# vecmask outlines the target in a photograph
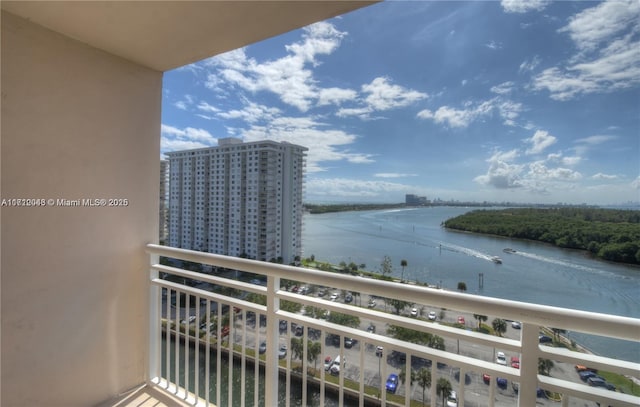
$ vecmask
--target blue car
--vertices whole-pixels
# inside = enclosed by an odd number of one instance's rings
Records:
[[[398,386],[399,380],[399,378],[397,374],[390,374],[386,382],[386,391],[390,393],[395,394],[396,391]]]
[[[590,378],[595,377],[599,377],[596,373],[592,371],[586,370],[587,371],[583,371],[579,372],[579,376],[581,380],[585,382]]]

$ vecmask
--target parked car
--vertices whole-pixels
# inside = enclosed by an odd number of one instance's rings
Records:
[[[430,311],[428,315],[428,319],[432,321],[435,321],[437,317],[435,311]]]
[[[386,391],[390,393],[395,394],[398,385],[399,379],[398,375],[394,373],[390,374],[386,382]]]
[[[582,381],[586,382],[589,378],[594,377],[599,377],[595,372],[588,370],[583,371],[579,372],[579,376]]]
[[[259,354],[264,354],[266,351],[266,342],[264,341],[260,343],[259,348]]]
[[[376,305],[376,301],[374,299],[370,299],[368,303],[368,308],[374,308]]]
[[[458,316],[457,321],[458,324],[460,324],[464,325],[465,323],[465,318],[462,316]]]
[[[482,378],[482,379],[485,384],[489,384],[490,382],[490,378],[491,376],[485,373],[483,373]]]
[[[578,372],[585,371],[587,370],[592,371],[596,373],[598,372],[598,370],[594,368],[590,368],[586,366],[577,364],[579,365],[575,365],[575,370]]]
[[[351,303],[353,300],[353,295],[351,293],[347,293],[349,294],[346,294],[345,299],[345,303]]]
[[[457,407],[458,405],[457,395],[456,391],[451,391],[447,399],[446,404],[447,407]]]
[[[504,352],[498,352],[496,358],[496,363],[500,365],[506,366],[507,364],[506,356],[505,356]]]
[[[521,329],[521,323],[518,321],[512,321],[511,325],[513,329]]]
[[[375,333],[376,331],[376,326],[372,324],[370,324],[367,329],[368,332],[371,333]]]
[[[345,337],[344,340],[344,347],[347,348],[352,348],[354,344],[354,342],[352,338]]]
[[[326,356],[324,360],[324,367],[325,371],[328,371],[332,365],[333,364],[333,360],[331,356]]]
[[[414,307],[413,307],[410,312],[410,315],[413,317],[417,317],[418,313],[418,309]]]
[[[616,390],[615,386],[607,382],[602,378],[597,376],[593,376],[588,379],[587,382],[588,385],[594,387],[603,387],[609,390]]]
[[[519,358],[515,356],[512,356],[510,361],[511,367],[518,369],[519,369],[520,365]]]
[[[287,354],[287,346],[285,345],[281,345],[278,352],[278,357],[279,359],[283,359],[286,358]]]
[[[496,380],[496,385],[501,388],[504,389],[507,387],[507,383],[508,383],[507,379],[498,377]]]
[[[540,335],[539,338],[539,343],[552,343],[553,341],[554,340],[550,337],[545,335]]]
[[[339,295],[337,292],[333,292],[335,293],[332,293],[330,297],[330,301],[336,301],[338,299]]]

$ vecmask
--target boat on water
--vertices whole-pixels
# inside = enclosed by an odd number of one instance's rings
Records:
[[[491,256],[491,260],[495,263],[498,264],[502,264],[502,260],[501,258],[497,256],[493,256],[492,258]]]
[[[510,248],[506,248],[502,250],[506,253],[514,253],[517,251],[514,249]]]

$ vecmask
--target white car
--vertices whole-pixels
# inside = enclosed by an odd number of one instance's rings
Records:
[[[455,391],[451,391],[451,392],[447,399],[446,406],[449,407],[458,407],[457,394]]]
[[[330,301],[336,301],[339,296],[339,294],[337,293],[332,293],[330,297]]]
[[[511,325],[513,329],[521,329],[521,323],[518,321],[512,321]]]
[[[417,317],[418,313],[417,307],[416,309],[415,307],[411,309],[410,315],[413,317]]]
[[[428,319],[432,321],[435,321],[437,317],[435,311],[430,311],[428,315]]]
[[[497,355],[496,359],[496,363],[502,365],[506,366],[507,364],[507,362],[505,354],[502,352],[498,352]]]

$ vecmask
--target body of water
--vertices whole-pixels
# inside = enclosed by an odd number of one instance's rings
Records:
[[[590,258],[585,252],[562,249],[539,243],[444,230],[440,224],[446,220],[474,209],[457,207],[430,207],[412,209],[342,212],[317,215],[305,214],[304,245],[304,258],[314,255],[316,259],[337,264],[343,261],[347,263],[365,264],[368,271],[379,272],[384,255],[391,257],[395,277],[402,277],[401,260],[406,260],[408,264],[404,271],[404,278],[441,286],[447,289],[456,289],[458,282],[465,282],[469,293],[500,298],[631,317],[640,318],[640,268],[604,262]],[[598,354],[640,362],[640,344],[569,332],[570,337]],[[491,260],[492,256],[500,256],[504,262],[498,265]],[[484,287],[479,286],[479,273],[483,273]],[[515,253],[504,253],[503,248],[514,248]]]

